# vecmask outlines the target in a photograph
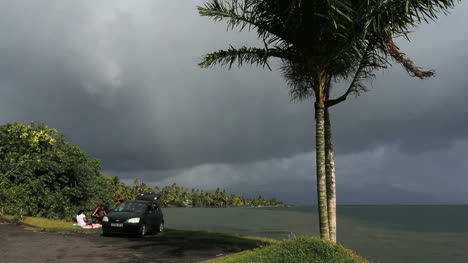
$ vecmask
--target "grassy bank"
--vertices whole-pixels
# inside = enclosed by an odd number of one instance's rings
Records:
[[[65,234],[71,233],[82,234],[96,234],[101,233],[101,229],[84,229],[78,226],[73,226],[74,223],[65,221],[58,220],[54,220],[42,218],[30,217],[23,217],[23,221],[19,221],[13,216],[6,215],[2,217],[3,221],[14,224],[23,225],[25,229],[32,230],[48,232],[53,232]]]
[[[357,255],[350,250],[339,245],[324,241],[314,237],[298,237],[275,243],[265,247],[246,251],[206,261],[203,263],[283,263],[287,262],[302,263],[370,263],[367,260]]]

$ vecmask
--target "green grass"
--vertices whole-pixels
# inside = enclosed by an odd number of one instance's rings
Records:
[[[284,263],[288,262],[301,263],[368,263],[370,262],[339,245],[324,241],[314,237],[298,237],[275,243],[265,247],[238,253],[227,256],[206,261],[203,263]]]
[[[7,215],[2,217],[7,220],[7,222],[19,224],[24,225],[25,229],[32,230],[50,232],[62,233],[64,234],[69,233],[90,234],[94,234],[101,233],[101,229],[85,229],[78,226],[73,226],[74,222],[70,222],[58,220],[54,220],[42,218],[32,217],[24,217],[22,221],[18,221],[16,217]]]

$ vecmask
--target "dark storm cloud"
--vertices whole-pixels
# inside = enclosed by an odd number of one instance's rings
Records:
[[[438,67],[438,76],[431,80],[409,79],[403,71],[393,71],[373,82],[373,87],[370,92],[356,99],[351,99],[345,104],[337,106],[333,111],[335,123],[336,144],[339,149],[345,152],[352,152],[390,142],[399,144],[401,152],[408,153],[425,152],[449,147],[456,140],[466,138],[468,134],[468,124],[466,115],[468,108],[465,100],[468,95],[468,89],[461,76],[465,75],[468,64],[468,51],[461,50],[456,54],[446,54],[450,59],[445,67]]]
[[[161,179],[171,175],[156,170],[174,170],[215,163],[238,164],[291,156],[314,150],[314,115],[311,101],[293,105],[289,100],[286,85],[277,71],[270,72],[252,67],[229,71],[217,68],[204,70],[199,69],[196,64],[203,54],[232,45],[257,44],[253,33],[225,32],[225,24],[213,24],[209,19],[197,17],[195,6],[197,1],[180,1],[166,2],[140,1],[136,4],[122,1],[59,1],[3,1],[0,5],[0,58],[0,106],[2,122],[39,120],[59,129],[72,141],[103,161],[103,169],[116,173],[120,171],[131,177],[131,172],[147,173]],[[463,79],[468,65],[468,53],[462,44],[468,42],[468,33],[459,30],[454,38],[453,24],[463,24],[467,4],[460,4],[450,17],[443,18],[438,25],[424,26],[414,34],[413,43],[401,45],[418,64],[437,69],[438,76],[432,80],[424,81],[412,79],[399,69],[392,70],[384,75],[378,74],[370,93],[356,99],[352,98],[333,110],[337,154],[350,154],[371,149],[386,143],[397,143],[401,151],[414,153],[446,148],[454,141],[466,137],[468,126],[465,115],[468,109],[465,99],[468,92]],[[182,19],[173,19],[176,13]]]
[[[3,121],[39,120],[59,129],[70,139],[103,160],[104,167],[113,170],[155,169],[184,167],[207,162],[244,162],[278,156],[308,149],[295,141],[305,141],[311,134],[313,122],[303,120],[296,112],[307,105],[288,105],[287,92],[277,74],[252,68],[233,72],[218,69],[201,71],[196,64],[202,54],[225,44],[222,37],[212,45],[213,35],[224,35],[224,26],[216,27],[209,22],[197,17],[194,5],[172,4],[174,10],[182,10],[195,25],[184,23],[169,24],[169,14],[163,14],[147,2],[142,4],[155,9],[155,13],[141,19],[142,14],[122,11],[110,16],[104,23],[98,11],[89,12],[90,2],[73,5],[55,2],[56,9],[45,6],[6,2],[2,31],[6,36],[0,64],[3,104]],[[235,32],[233,37],[226,37],[228,41],[239,42]],[[29,17],[29,23],[21,23],[24,13]],[[278,123],[295,128],[290,130],[278,127]],[[205,25],[212,26],[213,32],[204,32]],[[278,142],[282,144],[280,152],[277,147]],[[66,13],[53,12],[58,9]]]

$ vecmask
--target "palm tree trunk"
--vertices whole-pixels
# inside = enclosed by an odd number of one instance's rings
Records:
[[[336,190],[335,167],[334,152],[332,140],[331,124],[330,119],[329,113],[329,109],[325,108],[324,112],[325,144],[326,179],[327,193],[327,198],[328,220],[330,241],[336,244]]]
[[[325,132],[324,115],[325,109],[324,104],[319,101],[315,104],[316,137],[316,164],[317,186],[318,201],[319,215],[320,237],[323,239],[329,240],[329,227],[328,222],[327,199],[326,174],[325,169]]]

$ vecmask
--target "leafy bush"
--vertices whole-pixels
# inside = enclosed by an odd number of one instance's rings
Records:
[[[80,148],[65,141],[64,136],[42,124],[26,125],[22,123],[0,125],[0,212],[20,216],[34,216],[58,219],[73,219],[79,209],[91,210],[98,204],[112,206],[115,202],[111,184],[111,179],[104,176],[100,173],[100,160],[92,159]]]

